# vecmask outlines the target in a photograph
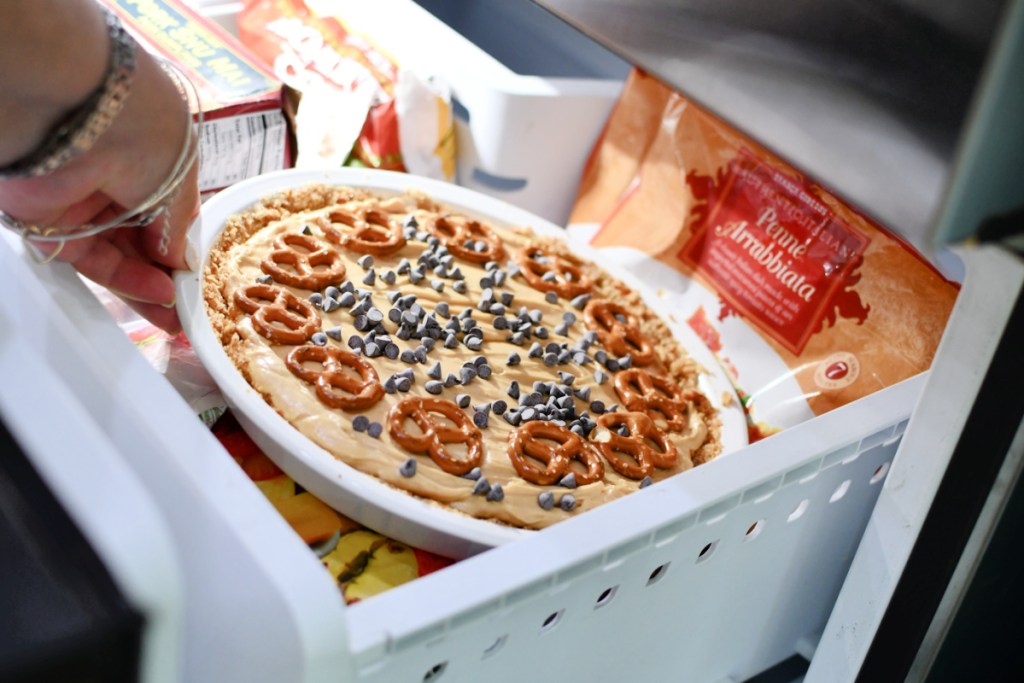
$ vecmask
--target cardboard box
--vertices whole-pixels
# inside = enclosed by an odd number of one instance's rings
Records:
[[[283,84],[268,70],[234,37],[210,20],[200,15],[181,0],[100,0],[117,14],[134,37],[149,51],[176,64],[195,83],[202,105],[204,118],[201,143],[200,190],[205,193],[218,190],[245,179],[292,166]]]

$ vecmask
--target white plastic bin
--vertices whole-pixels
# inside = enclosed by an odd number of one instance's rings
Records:
[[[586,158],[602,129],[630,68],[624,61],[535,4],[502,0],[415,0],[471,44],[455,41],[445,47],[460,64],[477,63],[478,71],[451,68],[442,74],[452,83],[455,109],[459,184],[509,201],[563,226],[567,220]]]

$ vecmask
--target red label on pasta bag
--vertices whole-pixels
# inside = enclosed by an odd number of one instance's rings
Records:
[[[841,294],[847,276],[857,265],[870,240],[860,231],[838,218],[803,182],[772,167],[744,149],[730,162],[724,184],[709,212],[702,229],[698,229],[677,256],[713,282],[728,303],[791,352],[799,354],[828,311],[834,308],[834,297]]]

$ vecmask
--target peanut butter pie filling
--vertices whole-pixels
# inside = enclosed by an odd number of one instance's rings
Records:
[[[471,516],[521,528],[539,529],[715,458],[721,450],[720,425],[714,407],[698,389],[699,368],[642,298],[599,266],[575,255],[559,240],[440,204],[418,191],[393,196],[354,188],[314,185],[270,196],[229,220],[206,262],[203,291],[209,317],[226,352],[251,386],[296,430],[348,465],[404,492]]]

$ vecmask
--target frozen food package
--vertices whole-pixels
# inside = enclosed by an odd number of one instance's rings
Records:
[[[184,0],[99,0],[121,19],[129,32],[149,51],[175,64],[196,87],[203,110],[199,188],[204,193],[211,193],[252,177],[290,167],[292,163],[284,88],[281,81],[275,77],[233,36],[195,10]]]
[[[307,168],[335,168],[342,164],[400,171],[446,180],[454,178],[454,126],[449,93],[436,74],[418,74],[411,65],[403,67],[373,42],[373,38],[349,26],[332,3],[313,0],[245,0],[238,17],[240,39],[270,67],[276,76],[300,95],[296,118],[297,166]],[[415,106],[427,99],[440,106]]]
[[[673,315],[699,335],[733,382],[745,410],[752,441],[858,399],[928,369],[958,292],[958,286],[908,243],[758,143],[647,74],[634,69],[588,161],[570,220],[570,238],[598,248],[618,250],[616,260],[671,300]]]

